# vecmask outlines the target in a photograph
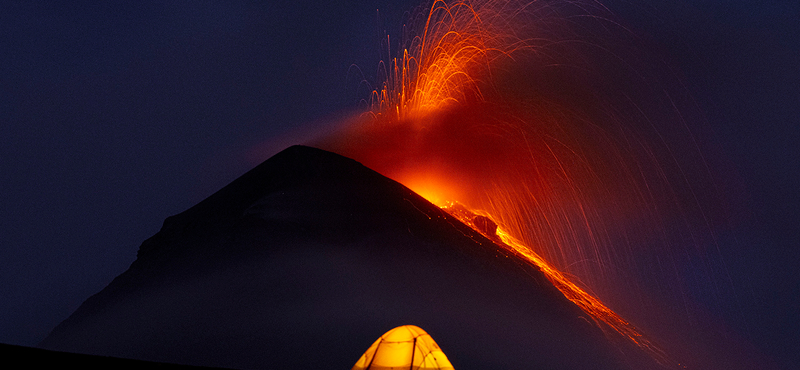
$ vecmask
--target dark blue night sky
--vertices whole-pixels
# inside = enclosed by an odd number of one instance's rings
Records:
[[[164,218],[185,210],[302,135],[293,132],[312,131],[357,105],[353,64],[360,66],[367,79],[374,79],[382,33],[396,34],[405,12],[418,5],[416,1],[332,2],[299,1],[232,1],[91,2],[5,1],[0,7],[0,190],[0,343],[35,345],[88,297],[97,292],[130,265],[141,242],[158,231]],[[605,2],[633,30],[657,45],[682,78],[706,119],[710,137],[728,168],[719,169],[728,181],[721,190],[736,203],[731,208],[731,232],[719,236],[721,252],[736,294],[717,314],[758,350],[785,367],[800,362],[797,352],[800,279],[796,274],[800,261],[800,195],[800,5],[784,1],[679,1],[669,5],[631,0]]]

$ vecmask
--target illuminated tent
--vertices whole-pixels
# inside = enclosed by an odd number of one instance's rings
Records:
[[[446,370],[453,370],[453,366],[430,335],[420,328],[413,325],[405,325],[393,329],[384,334],[370,346],[353,367],[352,370],[385,370],[394,369],[427,370],[441,369]]]

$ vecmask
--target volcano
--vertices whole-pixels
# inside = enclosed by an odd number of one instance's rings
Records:
[[[456,369],[504,368],[509,369],[613,369],[661,367],[635,348],[611,341],[584,312],[565,298],[537,269],[400,184],[346,157],[311,147],[293,146],[275,155],[190,209],[166,219],[161,230],[142,244],[132,265],[101,291],[88,299],[39,345],[46,349],[180,364],[236,368],[350,369],[375,339],[391,328],[411,323],[433,335]]]

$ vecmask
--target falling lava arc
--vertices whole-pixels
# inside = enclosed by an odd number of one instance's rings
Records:
[[[481,231],[472,221],[476,213],[500,226],[496,234],[481,232],[541,269],[563,294],[600,324],[633,342],[665,366],[679,366],[637,328],[608,307],[614,306],[636,311],[637,292],[646,288],[633,277],[649,274],[637,259],[665,260],[675,265],[672,248],[686,244],[674,254],[696,255],[706,263],[710,258],[698,241],[708,239],[707,216],[697,194],[709,174],[689,164],[705,163],[685,122],[692,116],[681,108],[681,95],[655,82],[663,77],[645,59],[627,58],[613,36],[629,34],[600,3],[589,1],[522,2],[510,0],[436,1],[410,18],[394,58],[380,64],[378,75],[384,78],[366,101],[370,111],[349,123],[340,133],[313,144],[354,159],[407,186],[446,210],[449,201],[461,204],[460,219]],[[659,264],[659,280],[676,281],[679,272],[665,271]],[[678,302],[686,296],[679,286],[666,293]],[[668,228],[684,223],[678,235],[670,235]],[[616,297],[611,304],[603,304],[598,297]]]

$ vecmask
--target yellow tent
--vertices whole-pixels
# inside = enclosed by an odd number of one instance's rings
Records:
[[[413,325],[405,325],[390,330],[373,343],[357,362],[351,370],[388,370],[392,369],[427,370],[441,369],[446,370],[453,370],[453,366],[430,335],[420,328]]]

